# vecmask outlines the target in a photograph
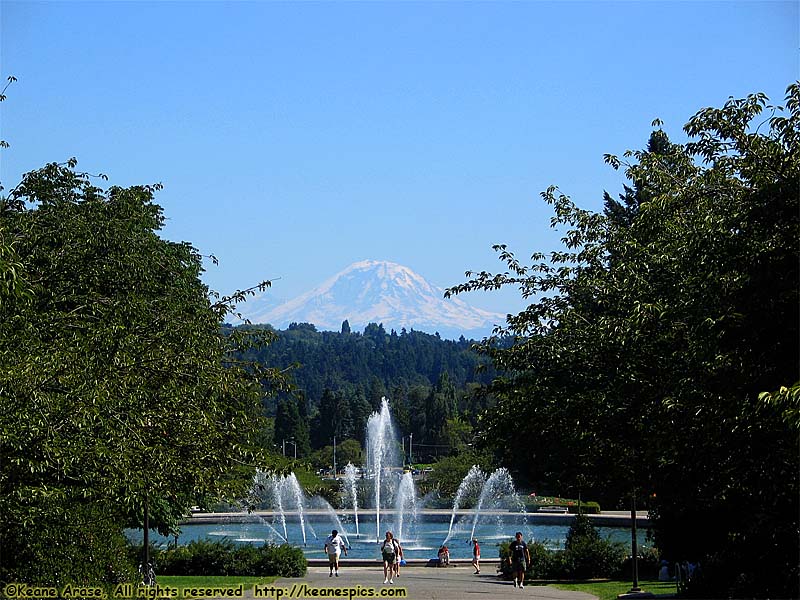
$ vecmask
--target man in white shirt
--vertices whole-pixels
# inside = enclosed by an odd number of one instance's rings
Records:
[[[338,531],[334,529],[329,537],[327,537],[325,541],[324,549],[328,556],[329,560],[330,572],[329,577],[333,577],[334,571],[337,578],[339,575],[339,558],[342,551],[346,557],[347,555],[347,549],[344,540],[339,536]]]

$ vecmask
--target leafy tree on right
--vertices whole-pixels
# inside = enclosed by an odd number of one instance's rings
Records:
[[[516,336],[514,345],[502,347],[486,339],[482,345],[500,374],[490,386],[498,404],[477,423],[485,445],[493,448],[521,477],[563,490],[576,489],[611,504],[627,506],[632,493],[652,514],[656,544],[668,560],[689,560],[702,565],[692,591],[701,596],[798,597],[798,497],[798,403],[800,250],[800,84],[788,86],[785,107],[771,107],[763,93],[727,101],[723,107],[702,109],[683,127],[691,141],[674,145],[657,121],[646,150],[605,157],[612,168],[623,168],[630,183],[618,202],[606,193],[604,213],[582,210],[553,186],[541,195],[554,208],[553,227],[565,227],[564,250],[532,256],[530,265],[520,261],[504,245],[494,247],[508,270],[501,273],[467,273],[467,281],[448,290],[448,294],[513,285],[532,303],[495,334]],[[506,443],[513,435],[524,441],[524,453]]]

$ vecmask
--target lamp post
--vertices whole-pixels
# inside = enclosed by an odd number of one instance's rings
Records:
[[[333,436],[333,477],[335,481],[336,479],[337,472],[336,463],[336,436]]]
[[[627,593],[619,594],[617,600],[641,599],[655,597],[652,593],[644,591],[639,585],[638,564],[638,551],[636,513],[636,489],[634,485],[631,494],[631,533],[632,563],[632,587]]]
[[[632,538],[631,542],[632,552],[632,587],[629,593],[638,593],[642,591],[639,586],[638,569],[638,552],[637,529],[636,498],[636,491],[634,487],[631,496],[631,534]]]
[[[409,465],[413,464],[413,454],[412,450],[413,440],[413,433],[409,433]]]
[[[294,448],[294,458],[296,461],[297,457],[297,446],[294,440],[294,438],[293,438],[289,440],[282,439],[282,452],[284,457],[286,456],[285,447],[285,446],[287,442],[293,446]]]
[[[149,545],[149,506],[147,493],[145,494],[144,507],[143,539],[143,558],[142,573],[145,585],[153,585],[149,578],[149,566],[150,562]]]

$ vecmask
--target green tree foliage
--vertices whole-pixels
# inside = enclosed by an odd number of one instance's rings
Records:
[[[24,284],[23,265],[21,259],[17,253],[14,242],[3,220],[0,220],[0,307],[12,297],[20,298],[28,291]],[[6,100],[5,92],[12,83],[16,81],[16,77],[8,76],[6,84],[0,93],[0,103]],[[0,149],[8,148],[9,144],[4,140],[0,139]],[[0,193],[4,189],[0,183]]]
[[[0,307],[14,298],[21,298],[27,291],[24,281],[23,263],[17,252],[9,231],[7,231],[4,223],[0,220]]]
[[[468,451],[473,435],[473,429],[471,425],[460,417],[455,417],[446,420],[439,437],[438,442],[450,449],[449,454],[459,454]]]
[[[473,465],[477,465],[486,473],[491,473],[495,468],[495,464],[491,455],[485,452],[479,453],[471,449],[456,455],[444,457],[439,460],[433,465],[429,480],[430,487],[437,489],[439,497],[446,499],[452,507],[452,499],[455,495],[462,481]],[[477,497],[467,497],[462,500],[462,506],[470,506],[478,501]]]
[[[354,439],[341,439],[337,438],[336,453],[336,463],[337,471],[341,472],[348,463],[352,463],[357,466],[361,466],[365,458],[360,442]],[[317,469],[331,469],[333,465],[334,450],[332,445],[327,445],[312,453],[310,460],[312,466]]]
[[[355,439],[362,440],[369,417],[372,413],[372,408],[366,399],[363,389],[355,387],[349,386],[344,389],[343,393],[349,400],[349,406],[352,425],[352,434]]]
[[[126,524],[141,526],[145,505],[161,531],[169,531],[190,506],[206,498],[237,497],[250,483],[255,464],[265,464],[256,449],[261,424],[264,389],[283,382],[277,371],[242,365],[231,357],[233,351],[242,352],[250,334],[222,335],[221,322],[233,299],[212,300],[199,278],[202,258],[190,244],[167,242],[157,235],[163,224],[162,209],[152,201],[158,186],[101,189],[69,165],[52,164],[28,174],[0,203],[0,229],[5,246],[4,281],[10,258],[24,276],[27,293],[4,294],[0,307],[0,506],[1,579],[48,583],[101,580],[117,567],[115,540]],[[81,540],[79,552],[93,561],[73,559],[76,538]]]
[[[448,293],[516,285],[532,302],[526,310],[508,320],[508,331],[518,337],[512,348],[485,348],[501,375],[492,386],[499,404],[484,420],[484,440],[503,449],[512,426],[526,441],[525,452],[506,452],[507,462],[531,479],[575,485],[581,476],[605,504],[622,497],[632,487],[648,497],[658,545],[668,559],[700,560],[707,586],[697,593],[714,595],[798,597],[798,436],[796,383],[798,379],[799,206],[800,172],[800,85],[788,87],[785,109],[768,106],[764,95],[757,94],[698,112],[684,128],[692,141],[674,145],[660,128],[652,135],[647,149],[605,159],[633,182],[619,203],[607,197],[604,215],[581,210],[553,187],[542,195],[554,208],[553,225],[567,228],[563,251],[534,256],[531,266],[522,265],[504,246],[496,247],[509,270],[502,274],[479,273]]]
[[[433,444],[445,444],[447,436],[446,429],[448,420],[455,415],[456,407],[456,392],[448,377],[447,373],[443,373],[425,403],[427,436],[419,436],[419,442],[427,441]]]
[[[318,407],[318,413],[312,421],[311,429],[314,436],[312,442],[315,447],[319,447],[332,443],[333,438],[337,437],[340,441],[353,436],[353,426],[350,410],[350,404],[344,394],[326,389],[323,394]]]
[[[488,384],[493,374],[489,361],[472,349],[472,342],[462,339],[456,342],[420,332],[387,333],[380,325],[371,324],[363,333],[318,331],[312,324],[292,323],[286,331],[276,331],[268,326],[244,326],[229,329],[233,331],[264,331],[276,335],[270,346],[242,353],[241,358],[292,371],[295,387],[294,394],[284,393],[268,403],[268,413],[276,415],[275,444],[280,446],[283,439],[301,438],[298,428],[307,427],[311,448],[316,450],[332,443],[332,438],[363,440],[367,420],[372,412],[379,409],[382,397],[387,397],[399,434],[404,437],[412,433],[420,451],[416,458],[429,459],[449,454],[452,440],[468,442],[470,436],[463,433],[463,424],[474,426],[479,412],[492,404],[491,396],[483,392],[480,383]],[[299,401],[297,415],[287,415],[282,402],[298,403],[298,393],[307,399],[309,419],[303,424],[306,402]],[[465,415],[461,423],[447,423],[458,415]],[[298,448],[298,457],[307,455]]]
[[[295,456],[299,458],[308,456],[311,450],[308,419],[301,414],[302,399],[295,398],[282,398],[278,403],[275,420],[274,433],[275,442],[287,456]]]
[[[389,402],[390,410],[395,424],[401,431],[406,432],[410,431],[410,417],[407,395],[407,387],[400,385],[393,387],[390,391]]]
[[[297,387],[303,391],[312,407],[316,406],[326,388],[335,391],[343,390],[350,386],[361,389],[373,410],[379,409],[382,396],[392,399],[396,386],[407,388],[414,385],[434,386],[445,372],[454,387],[459,391],[469,383],[490,383],[493,373],[488,361],[473,350],[471,341],[453,341],[416,331],[394,335],[373,324],[363,334],[319,331],[311,324],[291,324],[287,330],[274,331],[270,326],[239,326],[236,330],[262,330],[275,333],[276,339],[268,346],[248,352],[243,358],[283,368],[293,368],[293,378]]]
[[[361,444],[355,439],[346,439],[337,444],[337,465],[340,470],[348,463],[352,463],[355,465],[362,465],[365,459]]]

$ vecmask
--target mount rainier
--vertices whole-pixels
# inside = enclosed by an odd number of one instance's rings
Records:
[[[431,284],[409,268],[388,261],[366,260],[352,264],[317,287],[292,300],[276,305],[268,289],[239,307],[243,315],[254,323],[267,323],[278,329],[284,329],[291,323],[312,323],[320,330],[339,330],[346,319],[354,331],[361,331],[370,323],[381,323],[387,331],[393,329],[399,332],[403,328],[433,333],[438,332],[442,337],[455,339],[462,335],[468,338],[479,338],[489,334],[494,325],[505,322],[505,315],[472,307],[458,298],[444,299],[442,289]]]

